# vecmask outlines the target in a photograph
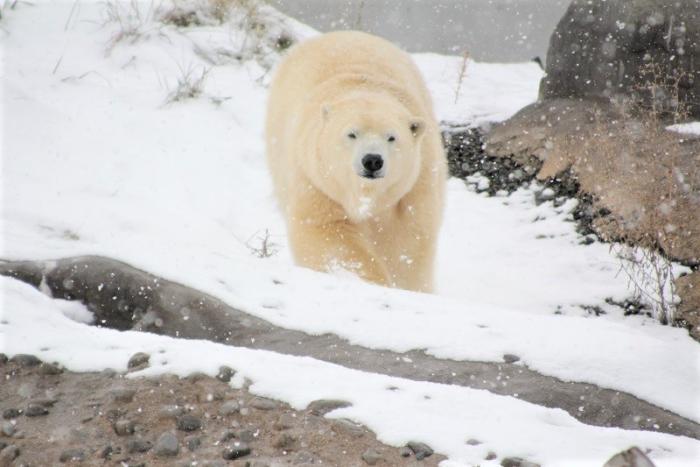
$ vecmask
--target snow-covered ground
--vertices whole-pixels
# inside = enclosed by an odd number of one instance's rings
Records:
[[[277,56],[241,32],[241,21],[180,29],[154,21],[151,1],[137,18],[130,3],[104,4],[60,2],[27,4],[3,12],[0,30],[2,45],[2,192],[0,224],[0,257],[7,259],[46,259],[85,254],[102,254],[210,293],[229,304],[281,326],[313,333],[331,332],[363,346],[401,351],[420,348],[440,358],[499,361],[505,353],[516,353],[529,368],[566,380],[587,382],[626,392],[700,422],[700,348],[683,330],[666,327],[644,317],[627,317],[604,301],[629,297],[627,282],[607,244],[580,245],[569,214],[575,203],[534,205],[532,190],[523,189],[508,197],[486,197],[469,190],[461,181],[451,180],[438,263],[438,295],[425,295],[371,286],[346,275],[327,275],[293,267],[265,165],[262,133],[269,65]],[[564,413],[488,392],[364,373],[309,359],[200,342],[100,329],[67,319],[63,313],[82,319],[79,306],[48,298],[28,286],[2,278],[0,350],[8,354],[33,353],[77,371],[125,368],[129,355],[144,350],[160,356],[154,366],[138,374],[214,372],[223,362],[239,370],[237,384],[246,376],[256,382],[250,390],[301,406],[317,398],[341,398],[355,404],[330,415],[354,418],[376,432],[381,441],[399,445],[411,439],[421,439],[449,458],[445,465],[498,465],[482,458],[490,450],[555,466],[600,465],[615,452],[636,444],[649,450],[659,466],[698,465],[700,442],[678,436],[586,426]],[[536,98],[540,71],[536,64],[497,65],[469,62],[457,93],[462,58],[420,54],[414,56],[433,93],[439,118],[447,123],[476,124],[503,120]],[[200,96],[169,102],[179,81],[206,71]],[[267,230],[277,253],[261,259],[253,254]],[[298,37],[314,33],[293,21],[285,22]],[[594,317],[583,306],[598,306],[608,314]],[[120,12],[121,22],[108,19],[106,11]],[[464,444],[471,437],[484,442],[477,447]]]

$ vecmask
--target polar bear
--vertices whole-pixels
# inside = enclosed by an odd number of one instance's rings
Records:
[[[298,265],[322,271],[340,268],[352,271],[364,279],[382,285],[424,292],[432,291],[436,242],[442,218],[446,172],[446,160],[429,93],[419,72],[409,55],[384,39],[355,30],[323,34],[293,47],[277,68],[272,81],[267,109],[266,138],[267,159],[279,203],[286,219],[291,250]]]

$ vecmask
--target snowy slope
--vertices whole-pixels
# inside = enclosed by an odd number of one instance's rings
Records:
[[[567,380],[588,382],[628,392],[694,420],[700,420],[700,349],[682,330],[668,328],[641,317],[626,318],[603,302],[608,296],[619,300],[629,295],[626,278],[618,274],[619,262],[604,244],[581,246],[568,215],[573,202],[556,209],[551,203],[534,206],[532,190],[521,190],[509,197],[488,198],[468,190],[461,181],[451,180],[438,264],[439,297],[373,287],[351,277],[324,275],[294,267],[286,244],[284,224],[275,206],[263,155],[262,132],[269,64],[277,58],[264,49],[256,61],[252,44],[241,32],[241,22],[180,29],[153,21],[147,4],[139,20],[127,4],[121,4],[122,25],[106,17],[104,4],[60,3],[21,4],[3,18],[3,125],[1,257],[7,259],[43,259],[85,254],[103,254],[215,295],[231,305],[280,325],[313,333],[331,332],[364,346],[397,350],[422,349],[441,358],[500,361],[504,353],[516,353],[532,369]],[[91,328],[59,317],[55,311],[66,306],[3,278],[1,345],[3,353],[38,352],[73,369],[123,368],[130,353],[160,346],[169,354],[168,364],[148,371],[213,371],[224,359],[256,382],[253,390],[300,405],[320,397],[354,398],[355,407],[337,412],[367,424],[384,442],[401,443],[408,437],[424,439],[457,464],[479,461],[483,453],[470,453],[463,436],[483,438],[490,447],[554,465],[575,465],[563,457],[591,455],[582,465],[599,465],[605,457],[632,444],[644,445],[671,465],[694,465],[691,458],[699,448],[697,442],[664,435],[587,427],[556,410],[540,408],[514,399],[461,388],[400,381],[410,391],[387,402],[383,389],[391,378],[359,373],[319,362],[255,351]],[[541,71],[533,64],[509,65],[469,63],[455,104],[461,58],[422,54],[415,56],[434,96],[438,115],[442,121],[475,124],[504,119],[535,99]],[[198,76],[207,69],[201,96],[168,103],[184,75]],[[251,253],[267,229],[278,251],[270,258],[258,258]],[[435,396],[430,402],[406,420],[396,415],[415,405],[424,391]],[[511,436],[484,414],[506,416],[518,436]],[[577,447],[559,439],[562,425],[576,432]],[[602,317],[590,317],[580,305],[597,305],[610,313]],[[290,20],[287,24],[299,37],[313,33]],[[353,386],[338,388],[337,380],[350,381]],[[319,384],[310,389],[304,380],[318,379]],[[126,29],[134,33],[115,42]]]

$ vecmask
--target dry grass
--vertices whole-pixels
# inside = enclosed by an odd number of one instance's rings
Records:
[[[468,51],[464,51],[462,55],[462,59],[457,84],[455,91],[455,98],[454,103],[457,104],[464,79],[466,75],[467,64],[470,55]]]
[[[171,89],[166,98],[165,105],[199,97],[203,94],[203,87],[210,69],[206,68],[195,69],[193,66],[184,67],[178,66],[180,73],[175,87]]]

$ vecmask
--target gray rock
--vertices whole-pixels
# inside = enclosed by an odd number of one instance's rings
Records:
[[[4,365],[5,364],[7,363],[9,359],[8,358],[6,354],[2,353],[0,353],[0,364]]]
[[[237,442],[228,446],[223,450],[222,457],[227,460],[234,460],[248,455],[252,452],[250,447],[246,443],[242,442]]]
[[[652,461],[636,446],[615,455],[605,463],[604,467],[655,467]]]
[[[412,441],[407,444],[407,446],[415,455],[417,460],[422,460],[426,458],[431,456],[434,452],[427,444],[420,442]]]
[[[485,460],[493,460],[497,458],[497,454],[495,452],[491,451],[489,451],[485,457]]]
[[[411,456],[412,454],[412,450],[406,446],[399,448],[399,455],[402,457],[406,458]]]
[[[371,465],[376,465],[379,461],[383,459],[381,454],[376,450],[370,448],[363,453],[361,457],[366,464]]]
[[[3,411],[3,419],[12,419],[17,418],[21,415],[22,411],[19,409],[12,408],[8,408]]]
[[[540,464],[533,463],[518,457],[507,457],[502,460],[500,465],[503,467],[540,467]]]
[[[514,363],[520,360],[520,357],[516,355],[512,354],[504,354],[503,357],[504,362],[507,363]]]
[[[118,419],[113,424],[113,429],[117,435],[121,436],[125,436],[132,435],[135,431],[135,425],[133,421],[128,419]]]
[[[227,366],[221,366],[216,376],[217,379],[223,382],[229,383],[232,378],[235,374],[235,370]]]
[[[238,402],[234,400],[230,400],[221,404],[219,410],[219,414],[224,416],[233,414],[239,412],[240,406]]]
[[[575,98],[588,97],[608,99],[632,95],[639,97],[647,108],[675,111],[679,102],[688,106],[690,115],[697,118],[700,114],[700,71],[696,66],[700,61],[700,2],[671,0],[574,0],[552,34],[546,60],[546,73],[540,84],[540,95],[544,98]],[[652,94],[649,86],[656,82],[658,89]]]
[[[175,433],[169,431],[161,434],[157,440],[153,448],[153,452],[156,456],[161,457],[169,457],[176,456],[179,452],[179,442],[175,434]]]
[[[0,465],[7,466],[11,465],[12,461],[17,458],[20,454],[20,450],[17,446],[13,445],[9,445],[0,451]]]
[[[138,352],[133,355],[129,360],[127,365],[128,369],[141,369],[149,365],[148,364],[150,359],[150,355],[142,352]]]
[[[62,374],[64,370],[58,364],[50,363],[41,363],[38,369],[39,373],[43,375],[57,375]]]
[[[23,367],[31,367],[40,365],[42,363],[40,359],[33,355],[23,354],[17,354],[10,359],[10,361],[18,364]]]
[[[146,440],[137,438],[131,439],[127,442],[127,453],[143,453],[147,452],[152,449],[153,445],[151,441]]]
[[[366,432],[365,428],[360,424],[348,419],[340,418],[332,421],[331,427],[333,431],[340,433],[345,433],[357,438],[362,437]]]
[[[44,416],[49,414],[49,410],[43,405],[35,403],[30,403],[25,410],[24,413],[25,416],[30,417]]]
[[[351,406],[352,404],[349,402],[341,400],[327,399],[322,399],[311,402],[306,409],[314,415],[318,416],[322,416],[329,412],[337,409]]]
[[[136,389],[126,388],[121,388],[116,388],[110,391],[111,394],[115,402],[124,403],[131,403],[136,393]]]
[[[180,416],[176,418],[176,423],[178,430],[183,431],[190,432],[195,431],[200,429],[202,425],[201,419],[191,414],[185,414]]]
[[[482,444],[479,440],[475,439],[472,438],[472,439],[467,440],[466,443],[468,445],[474,446]]]
[[[60,463],[75,462],[80,462],[84,461],[86,456],[84,450],[77,448],[70,448],[72,449],[67,449],[61,452],[59,459]]]
[[[1,430],[4,435],[8,437],[12,437],[15,434],[16,430],[16,425],[9,421],[7,421],[2,423],[2,428]]]
[[[185,445],[189,451],[194,451],[198,449],[201,445],[201,440],[198,436],[192,435],[191,435],[184,438]]]
[[[279,405],[277,402],[270,399],[260,397],[256,397],[251,400],[250,405],[252,407],[259,410],[272,410],[277,409]]]

